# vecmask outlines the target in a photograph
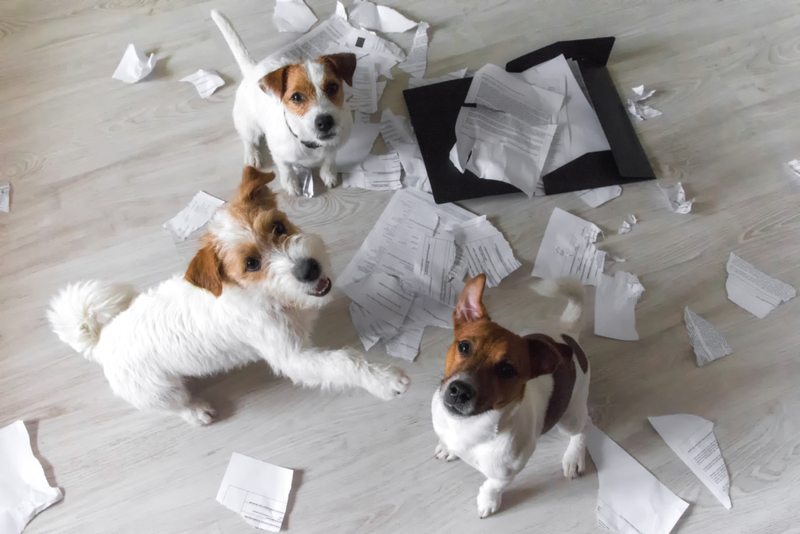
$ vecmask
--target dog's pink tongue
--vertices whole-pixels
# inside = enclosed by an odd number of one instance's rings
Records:
[[[324,277],[319,280],[317,285],[315,288],[315,292],[319,293],[320,292],[324,290],[329,282],[329,279],[326,277]]]

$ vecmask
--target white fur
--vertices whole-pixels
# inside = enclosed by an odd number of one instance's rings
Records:
[[[316,297],[308,294],[315,284],[298,281],[292,273],[295,262],[305,258],[314,258],[321,264],[324,278],[330,272],[322,240],[315,236],[297,235],[288,239],[285,246],[271,250],[261,261],[269,263],[269,277],[247,287],[227,284],[218,298],[207,290],[196,287],[178,275],[137,296],[129,287],[90,281],[69,285],[53,298],[48,316],[54,330],[61,339],[86,356],[100,363],[114,393],[140,409],[153,409],[177,413],[192,424],[209,424],[215,412],[203,401],[192,400],[182,381],[183,377],[206,376],[262,359],[268,362],[274,371],[302,385],[328,388],[361,387],[383,399],[389,399],[408,390],[409,379],[401,369],[370,364],[354,349],[322,350],[309,346],[311,330],[319,308],[330,300],[330,296]],[[216,215],[210,229],[219,240],[242,238],[243,231],[223,208]]]
[[[335,185],[337,173],[335,165],[336,151],[348,141],[352,125],[352,116],[350,110],[336,108],[324,94],[321,87],[323,70],[322,64],[307,60],[303,64],[310,79],[317,89],[317,104],[302,117],[289,113],[277,95],[265,93],[259,86],[259,80],[269,73],[289,63],[286,59],[278,62],[265,60],[257,64],[253,61],[236,31],[224,15],[215,9],[210,14],[225,38],[243,74],[243,79],[238,88],[233,111],[234,125],[244,144],[244,163],[258,168],[262,166],[259,150],[260,139],[265,136],[274,164],[274,169],[282,186],[289,194],[300,195],[301,188],[292,165],[297,164],[309,167],[320,167],[320,177],[328,187]],[[315,117],[325,113],[332,115],[336,124],[336,136],[326,140],[319,140],[314,124]],[[311,149],[303,145],[300,140],[320,144],[319,148]]]
[[[487,479],[480,488],[477,499],[478,511],[481,518],[488,517],[499,509],[503,492],[525,466],[532,455],[542,431],[549,399],[554,385],[553,376],[548,374],[536,378],[527,382],[523,400],[519,403],[513,403],[499,410],[493,410],[469,417],[456,417],[447,410],[442,400],[442,393],[457,376],[453,376],[434,393],[432,400],[432,418],[434,429],[439,439],[435,452],[435,458],[449,461],[459,458],[485,475]],[[576,379],[568,408],[556,426],[570,436],[570,441],[561,466],[567,479],[582,474],[585,468],[585,442],[584,429],[589,421],[587,405],[590,376],[590,368],[584,374],[574,354],[572,359],[576,369]],[[543,288],[550,296],[564,295],[570,298],[568,309],[579,326],[581,316],[583,289],[578,294],[569,283],[558,281],[555,285]],[[575,324],[565,325],[573,329]]]

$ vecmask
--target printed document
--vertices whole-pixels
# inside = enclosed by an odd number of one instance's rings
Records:
[[[722,335],[707,321],[686,307],[684,317],[690,341],[695,353],[698,366],[702,366],[732,353],[732,349]]]
[[[597,226],[556,207],[551,216],[536,258],[532,276],[547,279],[554,279],[566,277],[580,279],[584,285],[597,285],[603,270],[606,253],[596,249],[594,244],[601,231]]]
[[[787,302],[796,296],[796,289],[793,287],[767,275],[731,252],[726,268],[728,273],[726,288],[730,300],[759,318],[762,319],[782,302]]]
[[[594,333],[599,336],[626,341],[632,341],[640,339],[635,327],[635,307],[644,289],[635,275],[618,270],[613,277],[601,274],[597,289],[595,301],[595,320]]]

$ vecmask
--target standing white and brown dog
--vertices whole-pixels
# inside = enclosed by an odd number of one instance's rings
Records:
[[[351,84],[357,61],[353,53],[337,53],[294,64],[265,60],[259,63],[253,61],[239,36],[227,18],[217,10],[212,10],[211,15],[227,42],[243,74],[243,79],[237,90],[233,113],[235,127],[244,143],[244,165],[262,167],[259,148],[261,138],[265,138],[281,185],[290,195],[299,195],[302,190],[292,165],[296,164],[308,167],[320,167],[320,178],[329,187],[335,186],[337,176],[335,160],[337,150],[348,141],[352,125],[351,111],[345,107],[343,83]]]
[[[301,233],[277,208],[274,195],[266,185],[275,177],[248,166],[245,170],[236,198],[215,214],[203,244],[183,276],[176,276],[139,295],[130,287],[93,280],[70,285],[53,298],[48,317],[60,339],[101,365],[114,393],[140,409],[152,409],[179,414],[191,424],[209,424],[215,411],[203,401],[191,399],[182,378],[206,376],[264,359],[274,371],[300,384],[325,388],[360,387],[387,401],[407,390],[410,382],[402,369],[369,364],[354,349],[322,350],[309,346],[310,334],[319,309],[328,302],[332,285],[324,244],[319,237]]]
[[[432,398],[432,420],[439,442],[435,452],[436,458],[449,461],[460,458],[488,477],[478,492],[477,503],[480,517],[485,518],[499,509],[503,492],[525,466],[535,450],[537,438],[556,426],[571,436],[562,464],[565,477],[570,478],[583,474],[585,467],[585,429],[589,421],[587,406],[590,371],[586,355],[576,341],[579,333],[583,299],[583,288],[578,280],[543,281],[534,288],[541,294],[553,297],[561,295],[569,297],[569,303],[562,315],[557,337],[535,334],[521,337],[492,322],[481,301],[486,277],[482,274],[468,282],[453,313],[455,340],[448,352],[444,379]]]

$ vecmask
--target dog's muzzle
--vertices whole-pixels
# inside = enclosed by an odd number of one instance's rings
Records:
[[[464,381],[460,380],[454,380],[444,387],[442,394],[442,399],[443,403],[451,413],[464,416],[471,415],[474,409],[475,403],[475,392],[473,387]]]
[[[314,288],[307,293],[312,296],[321,297],[327,295],[330,291],[332,287],[332,283],[329,278],[322,276],[322,267],[318,261],[312,258],[304,258],[296,263],[294,269],[293,273],[296,279],[301,282],[310,284],[316,282]]]

